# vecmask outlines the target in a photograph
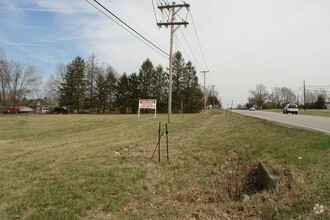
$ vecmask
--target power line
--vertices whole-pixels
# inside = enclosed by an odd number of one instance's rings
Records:
[[[196,25],[195,25],[192,13],[192,11],[190,8],[190,15],[194,29],[195,34],[197,39],[200,51],[203,58],[204,63],[206,68],[209,70],[209,68],[207,64],[206,60],[201,44],[197,30]],[[210,79],[213,85],[214,83],[215,85],[213,78],[212,79],[212,75],[210,72],[209,77],[210,75]]]
[[[181,47],[183,51],[188,58],[190,61],[191,59],[189,55],[183,46],[178,37],[175,33],[174,36],[175,36],[177,41]]]
[[[190,8],[190,13],[194,29],[195,33],[198,43],[200,49],[205,65],[207,69],[209,69],[204,55],[201,45],[199,37],[197,31],[193,18],[192,12]]]
[[[154,39],[145,31],[144,31],[142,27],[140,26],[132,19],[122,10],[121,11],[120,7],[111,0],[106,0],[112,5],[116,8],[130,21],[147,37],[154,42],[155,42],[155,44],[159,45],[159,42],[158,42]],[[157,21],[156,13],[155,15],[156,23]],[[154,12],[155,13],[155,9],[153,6]],[[153,2],[153,0],[152,0],[152,4]]]
[[[151,0],[152,2],[153,9],[156,23],[158,22],[158,19],[157,18],[155,9],[154,0]]]
[[[109,18],[117,24],[123,28],[131,34],[137,38],[141,41],[143,41],[131,32],[127,30],[124,26],[125,26],[130,30],[132,31],[140,37],[146,42],[143,42],[151,48],[153,48],[148,45],[149,44],[151,45],[159,51],[167,56],[169,56],[168,53],[167,53],[156,45],[150,41],[134,29],[122,20],[108,9],[96,0],[93,1],[97,3],[97,4],[123,24],[123,25],[117,22],[109,16],[105,14],[105,13],[90,2],[88,1],[90,0],[84,0],[87,2],[91,5]]]
[[[152,37],[148,36],[148,32],[147,34],[146,31],[142,30],[144,29],[142,28],[132,19],[122,10],[121,10],[119,6],[115,4],[112,0],[106,0],[109,2],[116,8],[130,21],[135,25],[136,25],[137,28],[150,38],[152,39],[150,40],[156,41],[155,40],[154,38],[153,40]],[[155,15],[156,17],[156,14]],[[157,19],[156,20],[157,22]]]
[[[184,39],[184,40],[186,43],[188,47],[188,48],[190,51],[192,55],[195,60],[197,65],[198,65],[200,69],[202,69],[200,65],[193,52],[184,34],[182,30],[181,29],[180,27],[179,29],[180,31]]]

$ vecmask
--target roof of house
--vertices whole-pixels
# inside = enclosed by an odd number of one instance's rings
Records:
[[[58,107],[59,105],[58,101],[50,99],[39,99],[35,100],[32,100],[29,104],[29,106],[40,106],[38,105],[42,106],[53,107]],[[39,103],[41,104],[38,104]]]

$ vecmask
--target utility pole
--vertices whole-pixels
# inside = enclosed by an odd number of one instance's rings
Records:
[[[212,106],[214,109],[215,102],[214,104],[214,99],[215,95],[214,90],[215,85],[211,85],[212,87]]]
[[[206,73],[210,72],[208,71],[202,71],[200,72],[204,74],[204,112],[206,112],[206,103],[207,99],[206,90],[206,82],[205,77],[206,79]]]
[[[172,65],[173,55],[173,38],[175,31],[182,25],[187,26],[189,23],[185,21],[180,22],[176,22],[176,18],[175,17],[178,12],[183,8],[185,8],[189,10],[190,5],[185,3],[183,4],[175,4],[173,1],[172,5],[168,4],[158,6],[158,7],[161,11],[166,10],[168,10],[171,15],[171,21],[169,22],[160,22],[156,24],[160,27],[164,26],[166,27],[171,26],[170,39],[170,46],[169,67],[169,84],[168,105],[168,122],[169,124],[171,120],[172,106],[172,75],[173,69]]]
[[[304,89],[303,87],[304,99],[304,111],[306,111],[306,100],[305,87],[305,79],[304,82],[304,86],[303,84]]]

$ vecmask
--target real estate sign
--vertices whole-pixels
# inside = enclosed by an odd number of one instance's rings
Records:
[[[156,112],[157,100],[155,99],[140,99],[139,102],[138,117],[140,116],[140,109],[154,109],[155,111],[155,119],[156,117]]]

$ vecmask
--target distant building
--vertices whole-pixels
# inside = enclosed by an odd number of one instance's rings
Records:
[[[58,101],[50,99],[36,99],[38,100],[33,100],[27,105],[31,108],[34,109],[34,112],[40,114],[52,113],[54,109],[54,108],[59,107],[59,105]]]
[[[328,97],[325,102],[326,108],[329,109],[330,109],[330,97]]]

